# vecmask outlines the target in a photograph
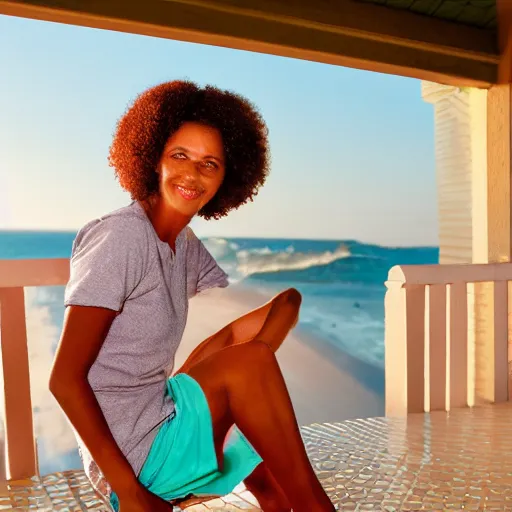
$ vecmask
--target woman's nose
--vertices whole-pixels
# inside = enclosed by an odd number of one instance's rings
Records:
[[[184,177],[193,180],[197,179],[200,175],[200,162],[198,162],[190,160],[187,164],[184,169]]]

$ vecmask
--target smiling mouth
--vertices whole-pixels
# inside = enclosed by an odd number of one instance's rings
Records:
[[[177,190],[184,199],[189,200],[193,200],[197,199],[201,196],[202,192],[200,190],[187,188],[182,186],[176,185]]]

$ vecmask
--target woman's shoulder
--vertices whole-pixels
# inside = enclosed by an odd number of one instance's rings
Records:
[[[185,229],[186,231],[185,236],[188,243],[193,242],[191,243],[196,243],[200,242],[199,238],[196,235],[193,230],[190,226],[186,226]]]
[[[70,279],[66,287],[65,304],[97,306],[120,311],[124,300],[129,297],[147,274],[154,261],[151,254],[143,221],[128,208],[121,208],[90,221],[81,228],[74,241],[70,263]]]
[[[199,251],[200,241],[190,226],[185,226],[185,233],[183,237],[185,243],[186,251],[186,255],[187,267],[194,266],[197,262]]]
[[[148,228],[147,223],[133,203],[128,205],[87,221],[78,231],[73,244],[74,249],[84,243],[108,239],[112,240],[119,244],[124,245],[138,242],[143,243],[147,243],[148,239]]]
[[[198,258],[202,252],[206,250],[206,248],[202,240],[198,237],[190,226],[187,226],[185,236],[187,249],[187,253],[189,258],[195,254]]]

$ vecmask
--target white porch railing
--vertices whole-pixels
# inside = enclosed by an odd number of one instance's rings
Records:
[[[6,444],[6,463],[7,475],[0,475],[16,481],[38,475],[37,456],[35,446],[31,400],[24,292],[24,287],[65,285],[69,279],[69,259],[45,259],[43,260],[0,260],[0,335],[5,404],[4,417]]]
[[[468,377],[473,369],[469,363],[468,333],[474,333],[474,326],[469,324],[468,295],[469,287],[481,283],[492,283],[492,291],[487,301],[493,305],[491,322],[493,327],[492,374],[493,402],[508,401],[508,282],[512,280],[512,263],[492,264],[395,266],[389,272],[385,302],[385,367],[386,389],[386,415],[404,415],[408,413],[441,410],[471,405],[469,399],[473,382]]]
[[[494,401],[506,401],[508,397],[507,381],[508,349],[508,281],[512,279],[512,264],[404,266],[392,268],[389,273],[385,303],[386,383],[386,413],[391,416],[430,410],[447,410],[468,405],[468,283],[493,282],[494,368]],[[29,366],[25,314],[24,287],[65,285],[69,278],[69,260],[65,258],[38,260],[0,260],[0,332],[5,404],[6,466],[8,479],[21,480],[38,474],[30,393]],[[2,478],[2,466],[0,461],[0,481]]]

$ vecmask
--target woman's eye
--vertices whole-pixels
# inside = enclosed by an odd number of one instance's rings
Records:
[[[172,155],[172,158],[177,159],[185,159],[186,157],[187,156],[183,153],[176,153]]]
[[[207,161],[206,163],[205,161],[205,166],[210,169],[217,169],[217,167],[218,167],[216,163],[212,161]]]

